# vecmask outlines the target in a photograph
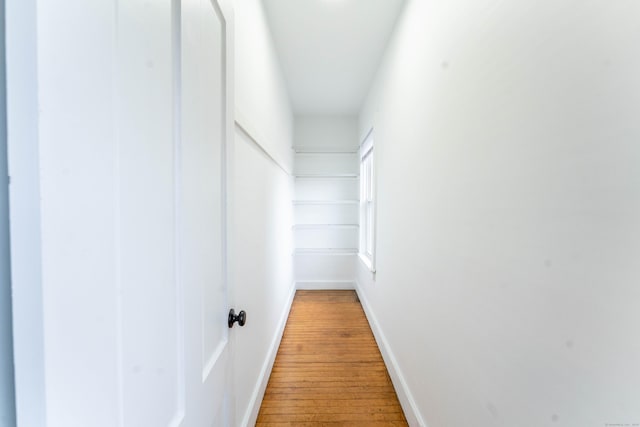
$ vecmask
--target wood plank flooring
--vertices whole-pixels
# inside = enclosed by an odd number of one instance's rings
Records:
[[[262,427],[307,426],[408,426],[380,353],[355,291],[297,291],[258,417],[256,426]]]

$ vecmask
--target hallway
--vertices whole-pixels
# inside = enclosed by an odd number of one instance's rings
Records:
[[[271,425],[405,423],[413,427],[598,427],[640,424],[640,119],[640,0],[523,0],[0,0],[5,9],[6,143],[0,152],[0,315],[0,395],[0,427],[247,427]],[[234,324],[234,313],[245,311],[247,321]]]
[[[355,291],[304,291],[297,291],[284,334],[270,378],[256,425],[260,427],[275,426],[321,426],[331,425],[370,426],[407,426],[406,421],[372,333]]]

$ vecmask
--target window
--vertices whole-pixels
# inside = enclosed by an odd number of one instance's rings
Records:
[[[373,131],[370,131],[360,148],[360,244],[359,255],[361,259],[373,273],[375,271],[375,180],[373,140]]]

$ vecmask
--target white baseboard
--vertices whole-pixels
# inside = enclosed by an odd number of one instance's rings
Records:
[[[296,281],[296,289],[303,290],[352,290],[356,289],[356,283],[353,281],[327,280],[317,280],[312,281]]]
[[[404,412],[407,421],[411,427],[428,427],[419,411],[393,353],[384,334],[381,329],[376,317],[370,307],[362,289],[360,284],[356,281],[356,290],[361,303],[383,358],[397,395]]]
[[[283,311],[279,320],[278,327],[270,346],[268,356],[265,361],[260,372],[259,380],[256,382],[256,386],[252,394],[249,405],[240,425],[243,427],[255,426],[256,422],[261,405],[271,372],[284,331],[293,301],[295,295],[296,287],[293,283]]]

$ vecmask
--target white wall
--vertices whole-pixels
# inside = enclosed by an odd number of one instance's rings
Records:
[[[235,75],[236,83],[235,88],[236,110],[239,119],[248,121],[262,144],[274,158],[284,165],[286,169],[291,170],[293,159],[291,144],[293,128],[293,115],[283,76],[261,1],[257,0],[234,1],[236,26],[235,37]]]
[[[588,1],[409,0],[361,116],[361,136],[374,125],[378,176],[378,206],[377,275],[374,280],[362,265],[358,268],[360,292],[390,350],[425,423],[432,427],[467,426],[544,426],[599,427],[612,423],[640,423],[640,286],[640,212],[640,78],[640,3],[634,0]]]
[[[235,332],[236,418],[243,426],[254,424],[293,295],[292,238],[292,211],[293,179],[291,175],[293,153],[291,149],[293,116],[262,6],[260,0],[245,0],[235,3],[235,59],[236,125],[233,172],[233,255],[235,264],[233,276],[237,308],[247,311],[247,325]]]
[[[8,427],[15,424],[15,415],[13,357],[12,323],[9,236],[9,221],[7,169],[6,112],[5,58],[5,31],[4,0],[0,0],[0,427]]]
[[[307,150],[312,150],[320,148],[324,150],[336,149],[338,151],[352,151],[357,150],[358,145],[357,122],[357,117],[351,116],[315,116],[298,116],[295,120],[294,140],[296,148],[302,151]]]

